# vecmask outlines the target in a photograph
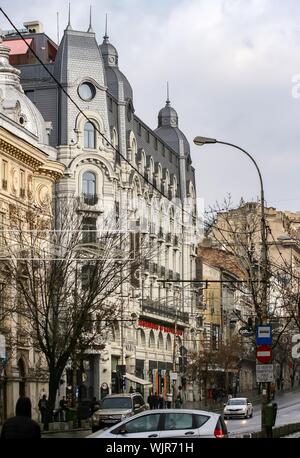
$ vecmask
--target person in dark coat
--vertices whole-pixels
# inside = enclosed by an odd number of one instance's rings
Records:
[[[41,433],[40,426],[35,421],[31,419],[31,402],[29,398],[25,397],[20,397],[17,402],[16,407],[16,416],[10,418],[5,421],[2,427],[1,434],[1,439],[41,439]]]
[[[41,415],[41,422],[44,423],[45,421],[46,412],[47,406],[47,399],[45,393],[39,401],[38,405]]]
[[[158,409],[159,405],[159,398],[157,392],[155,392],[155,394],[153,396],[153,409]]]
[[[158,407],[159,409],[163,409],[164,407],[164,399],[162,394],[159,395],[158,403]]]
[[[154,408],[154,398],[153,400],[154,396],[152,391],[151,391],[148,396],[147,400],[147,404],[148,403],[151,410]]]

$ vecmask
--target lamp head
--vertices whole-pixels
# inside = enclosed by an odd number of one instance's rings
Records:
[[[217,140],[212,138],[198,136],[196,137],[195,137],[193,141],[196,145],[201,146],[205,144],[217,143]]]

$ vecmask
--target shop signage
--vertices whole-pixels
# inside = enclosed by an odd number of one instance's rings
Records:
[[[163,332],[175,334],[175,333],[175,329],[162,325],[143,320],[139,320],[138,324],[139,326],[148,328],[161,331]],[[183,333],[183,331],[177,329],[176,331],[176,335],[177,335],[181,336]]]

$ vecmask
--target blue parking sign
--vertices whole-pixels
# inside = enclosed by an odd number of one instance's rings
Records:
[[[272,326],[269,324],[265,325],[257,325],[256,328],[256,344],[259,345],[272,345]]]

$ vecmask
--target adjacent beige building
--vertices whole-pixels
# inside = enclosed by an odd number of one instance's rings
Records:
[[[21,307],[5,275],[5,266],[9,261],[9,250],[19,248],[9,243],[12,228],[18,226],[28,230],[30,222],[34,221],[38,228],[46,229],[50,227],[52,215],[51,207],[53,183],[63,174],[64,166],[56,161],[56,150],[48,146],[48,136],[51,126],[45,122],[34,104],[26,97],[20,84],[20,72],[8,63],[9,48],[0,43],[0,337],[0,421],[14,414],[15,404],[20,394],[31,397],[34,418],[38,417],[38,401],[43,391],[47,389],[47,374],[40,354],[34,349],[31,341],[24,331],[24,319],[15,311],[11,311],[10,304]]]

